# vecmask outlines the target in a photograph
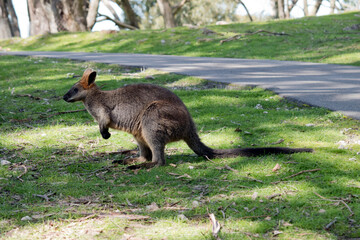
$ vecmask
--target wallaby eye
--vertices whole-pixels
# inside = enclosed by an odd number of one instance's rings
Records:
[[[78,88],[74,88],[73,92],[74,90],[74,93],[76,93],[78,92]]]

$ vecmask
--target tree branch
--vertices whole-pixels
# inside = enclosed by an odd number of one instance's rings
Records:
[[[104,4],[108,9],[114,17],[116,19],[114,20],[120,21],[120,19],[118,15],[114,9],[111,5],[110,1],[108,0],[102,0],[102,1]]]
[[[172,6],[172,12],[174,16],[176,15],[187,2],[190,2],[190,0],[182,0],[178,5],[174,6]]]
[[[139,29],[135,27],[119,21],[111,18],[109,16],[101,14],[99,14],[97,15],[103,17],[107,20],[109,20],[113,22],[118,26],[122,28],[126,28],[132,30],[137,30]]]
[[[246,6],[243,2],[242,0],[237,0],[238,3],[242,5],[246,12],[251,22],[253,21],[252,17],[249,12]]]

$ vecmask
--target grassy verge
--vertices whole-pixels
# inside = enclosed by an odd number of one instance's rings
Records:
[[[201,28],[195,29],[190,29],[186,27],[181,27],[168,30],[157,30],[123,31],[116,33],[99,32],[95,33],[61,33],[52,35],[36,36],[25,39],[15,39],[0,41],[0,47],[4,49],[35,51],[74,51],[97,52],[115,52],[138,53],[217,57],[263,59],[290,60],[326,63],[348,64],[360,66],[360,39],[359,30],[351,30],[350,27],[359,22],[359,12],[344,13],[345,14],[277,21],[233,24],[221,26],[208,26],[215,34]],[[221,44],[219,41],[238,35],[242,34],[238,39]],[[256,34],[246,34],[256,32],[262,30],[269,31]],[[284,35],[272,34],[268,32],[279,33]]]
[[[154,70],[141,71],[110,65],[47,59],[1,56],[0,61],[0,157],[4,165],[0,166],[0,230],[2,239],[42,239],[46,238],[95,239],[213,239],[208,213],[214,213],[222,227],[219,236],[223,239],[266,239],[274,237],[281,239],[335,239],[339,237],[360,237],[360,187],[358,154],[360,150],[358,122],[325,109],[296,105],[260,88],[234,90],[196,78],[162,73]],[[83,109],[82,104],[68,104],[60,98],[77,79],[72,76],[80,75],[87,66],[98,70],[98,84],[104,89],[113,89],[127,84],[139,82],[151,82],[173,89],[185,102],[193,116],[204,142],[213,148],[225,148],[261,146],[313,147],[316,153],[308,153],[250,158],[236,158],[220,159],[210,162],[195,156],[183,142],[167,145],[167,166],[149,170],[131,171],[110,162],[129,156],[110,153],[124,149],[132,149],[136,147],[129,134],[113,130],[110,140],[103,140],[98,132],[98,127],[87,112],[58,113]],[[277,163],[280,169],[273,171]]]

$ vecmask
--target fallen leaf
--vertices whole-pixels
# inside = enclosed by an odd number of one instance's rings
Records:
[[[21,217],[21,221],[29,221],[33,220],[30,216],[26,216],[22,218]]]
[[[252,196],[252,200],[256,200],[256,199],[258,196],[258,192],[254,192]]]
[[[271,170],[274,172],[275,172],[281,169],[281,166],[277,163],[273,169]]]
[[[159,209],[159,206],[154,202],[153,201],[150,205],[146,206],[146,209],[149,211],[155,211]]]
[[[176,217],[179,219],[184,221],[188,221],[188,219],[184,214],[180,214]]]
[[[176,177],[176,179],[185,178],[189,178],[190,179],[193,177],[189,176],[191,175],[186,174]]]
[[[210,213],[209,216],[212,226],[212,233],[216,240],[217,238],[218,240],[218,234],[220,231],[221,226],[219,222],[216,219],[214,214],[212,213]]]

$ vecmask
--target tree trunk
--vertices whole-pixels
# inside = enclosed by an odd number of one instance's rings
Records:
[[[241,4],[245,10],[251,22],[253,21],[252,17],[249,12],[246,6],[243,2],[242,0],[238,0],[239,4]]]
[[[290,0],[288,0],[287,5],[286,18],[290,19],[288,18],[290,18],[290,14],[295,5],[297,4],[298,0],[292,0],[291,3],[288,1]]]
[[[157,0],[158,5],[161,13],[163,17],[164,21],[165,28],[172,28],[176,27],[175,19],[172,10],[172,8],[168,0]]]
[[[316,0],[316,2],[313,9],[312,8],[311,16],[315,16],[317,13],[322,3],[322,0]]]
[[[284,0],[278,0],[278,7],[279,17],[280,19],[284,19],[285,17],[285,11]]]
[[[10,19],[9,19],[12,35],[12,36],[16,37],[20,37],[20,32],[18,23],[18,19],[14,9],[13,4],[11,0],[5,0],[6,5],[8,12],[10,16]]]
[[[91,31],[96,21],[97,11],[98,13],[99,1],[101,0],[91,0],[90,3],[88,13],[86,18],[87,26],[87,30]]]
[[[271,6],[273,13],[273,18],[275,19],[279,18],[279,13],[278,4],[278,0],[271,0]]]
[[[330,14],[334,14],[336,6],[336,0],[330,0]]]
[[[137,15],[134,11],[128,0],[121,0],[121,7],[125,13],[127,22],[132,26],[139,28],[139,19]]]
[[[305,16],[309,16],[308,7],[308,5],[307,0],[303,0],[304,10],[304,14]]]
[[[109,0],[102,0],[103,4],[106,6],[113,16],[115,20],[120,21],[120,19],[118,15],[114,9],[111,5]]]
[[[10,22],[8,18],[8,12],[6,6],[6,4],[4,0],[0,0],[0,39],[7,39],[12,37]]]
[[[44,34],[49,33],[56,33],[62,31],[71,31],[69,32],[83,31],[87,30],[87,24],[86,20],[88,4],[87,0],[54,0],[50,1],[46,0],[28,0],[28,7],[30,22],[30,35]]]

